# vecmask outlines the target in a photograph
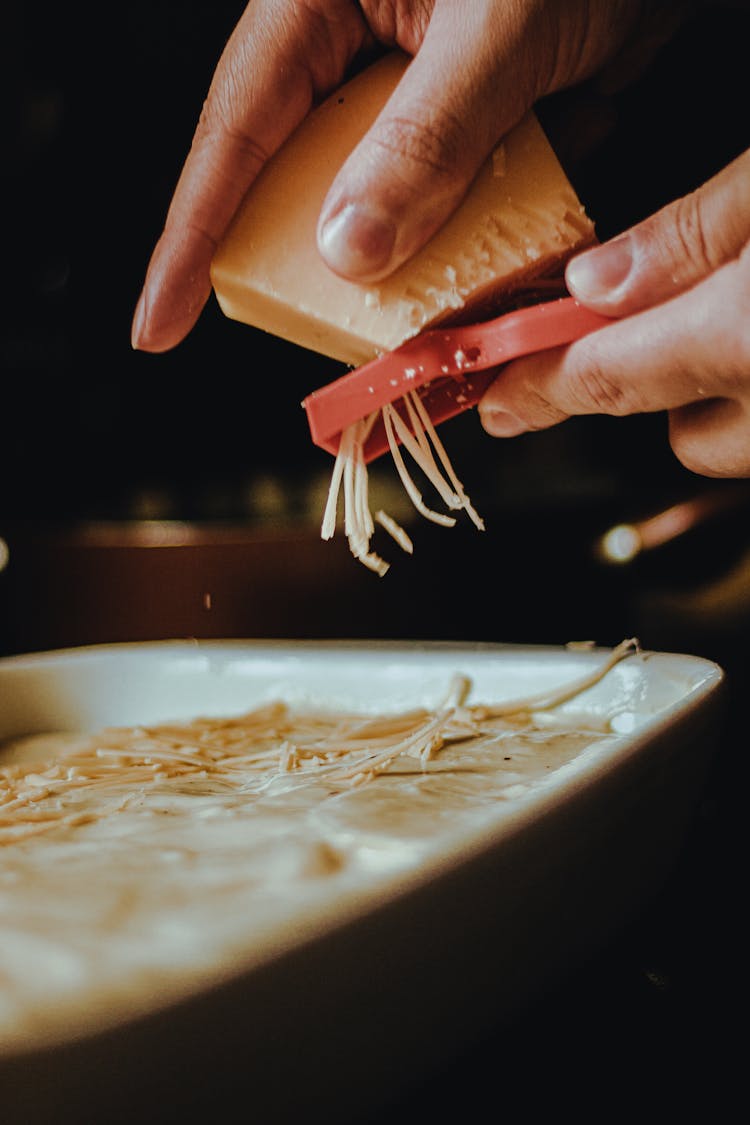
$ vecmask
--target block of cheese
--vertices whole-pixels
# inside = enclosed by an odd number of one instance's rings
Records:
[[[487,316],[494,301],[534,278],[561,272],[562,264],[572,252],[594,241],[594,229],[532,111],[509,135],[483,165],[460,207],[422,250],[385,280],[371,285],[353,283],[331,272],[317,251],[316,230],[321,206],[338,169],[378,115],[409,63],[398,51],[368,67],[316,108],[268,163],[249,190],[212,263],[212,283],[221,308],[227,316],[354,366],[392,349],[427,326],[448,320],[467,319],[467,311],[481,307]]]

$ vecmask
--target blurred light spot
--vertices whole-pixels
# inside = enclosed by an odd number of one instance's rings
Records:
[[[624,563],[632,561],[640,552],[642,547],[641,537],[637,529],[631,525],[622,524],[611,528],[602,538],[600,542],[600,553],[606,561],[614,563]]]

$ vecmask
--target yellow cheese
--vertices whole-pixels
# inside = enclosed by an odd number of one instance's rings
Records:
[[[394,52],[363,71],[312,112],[265,168],[252,186],[212,263],[212,282],[221,308],[227,316],[355,366],[395,347],[427,326],[484,305],[529,279],[559,272],[562,260],[594,239],[593,228],[533,112],[528,114],[484,164],[459,209],[422,250],[384,281],[371,285],[352,283],[331,272],[317,250],[316,229],[322,204],[338,169],[375,119],[404,72],[408,59]]]

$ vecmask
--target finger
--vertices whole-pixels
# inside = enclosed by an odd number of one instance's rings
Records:
[[[513,53],[519,33],[505,5],[483,2],[467,5],[437,4],[418,50],[392,97],[338,174],[322,207],[318,233],[319,250],[331,268],[341,275],[361,281],[373,281],[386,276],[421,247],[455,209],[494,143],[521,118],[535,96],[535,69],[523,67]]]
[[[669,411],[669,438],[673,451],[682,464],[693,472],[706,476],[735,478],[750,477],[750,402],[721,398],[705,402],[695,403]]]
[[[592,414],[623,415],[672,409],[709,398],[750,399],[750,336],[746,309],[750,306],[750,254],[745,254],[685,293],[661,305],[612,324],[563,349],[546,352],[507,365],[478,405],[483,426],[493,436],[511,436],[525,431],[545,428],[573,415]]]
[[[172,348],[192,329],[210,293],[209,267],[215,249],[248,188],[266,161],[306,115],[317,91],[339,83],[348,63],[364,38],[364,25],[355,4],[338,5],[351,16],[332,27],[308,5],[291,6],[278,0],[249,4],[233,33],[217,66],[191,147],[169,207],[165,227],[152,256],[133,322],[132,341],[135,348],[157,352]]]
[[[353,280],[372,282],[387,276],[425,244],[458,205],[483,160],[502,136],[517,123],[538,98],[589,76],[618,50],[639,23],[639,5],[613,1],[606,5],[505,3],[489,0],[458,4],[453,0],[436,0],[430,16],[430,4],[414,5],[410,20],[427,25],[406,37],[402,31],[410,22],[402,16],[393,41],[416,56],[391,99],[337,176],[321,211],[318,233],[319,250],[332,269]],[[378,9],[394,7],[361,0],[361,6],[374,22]]]
[[[579,301],[606,315],[625,316],[668,299],[685,290],[739,254],[750,234],[750,154],[750,149],[696,191],[672,203],[626,233],[573,259],[565,270],[568,289]]]

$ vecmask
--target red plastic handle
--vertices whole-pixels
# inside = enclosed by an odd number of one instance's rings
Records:
[[[495,368],[521,356],[569,343],[610,322],[580,305],[572,298],[564,298],[508,313],[488,322],[453,328],[428,330],[392,351],[343,376],[307,397],[303,402],[314,443],[336,454],[342,430],[389,403],[395,403],[409,391],[418,391],[435,425],[475,405],[497,373]],[[364,449],[365,460],[372,460],[387,450],[388,444],[382,425],[375,425]]]

